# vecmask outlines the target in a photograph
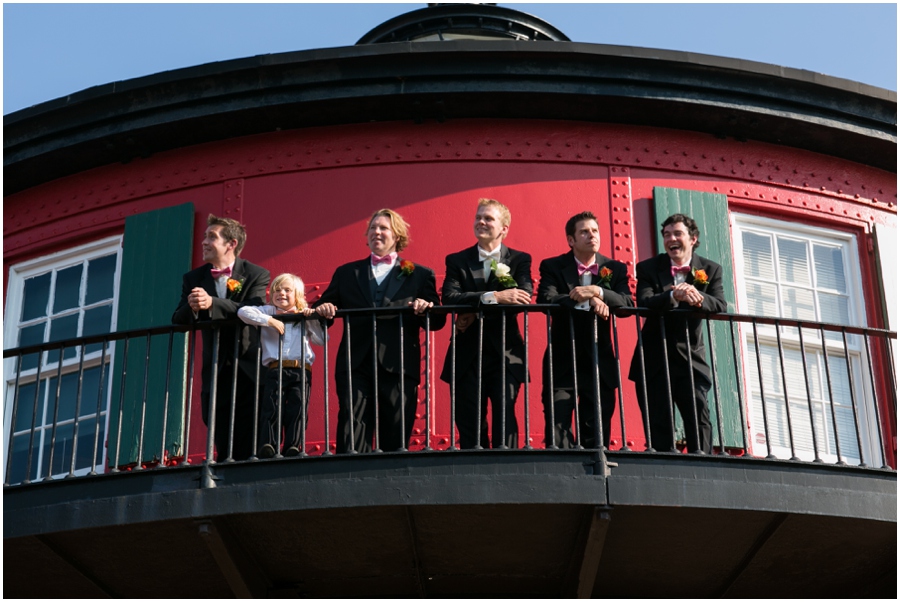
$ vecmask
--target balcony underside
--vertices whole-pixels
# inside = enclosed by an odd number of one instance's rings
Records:
[[[9,597],[227,597],[231,596],[390,597],[548,597],[588,595],[595,597],[896,597],[896,473],[886,471],[759,460],[655,454],[611,453],[608,472],[590,451],[539,451],[530,453],[494,451],[291,459],[215,467],[215,488],[202,488],[203,468],[188,467],[42,483],[7,489],[4,495],[4,594]]]

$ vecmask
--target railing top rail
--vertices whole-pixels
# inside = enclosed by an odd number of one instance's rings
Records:
[[[676,309],[663,312],[642,307],[612,309],[613,314],[619,317],[659,315],[678,316],[723,321],[794,327],[896,339],[897,332],[883,329],[783,318],[774,318],[741,314],[719,313]],[[211,329],[220,325],[239,322],[238,317],[225,320],[199,322],[192,325],[165,325],[156,327],[133,329],[105,334],[74,338],[28,346],[4,349],[2,357],[7,358],[63,348],[67,348],[139,337]],[[426,311],[432,313],[472,313],[480,311],[492,312],[503,311],[544,313],[562,307],[557,304],[532,304],[515,306],[489,305],[476,308],[466,305],[446,305],[434,307]],[[412,308],[380,307],[376,308],[342,309],[336,310],[336,317],[359,315],[374,315],[388,313],[412,313]],[[280,314],[279,319],[286,322],[296,322],[312,319],[325,320],[317,316],[306,317],[300,314]]]

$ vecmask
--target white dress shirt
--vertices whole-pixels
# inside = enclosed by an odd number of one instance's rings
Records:
[[[306,333],[305,348],[301,350],[302,328],[302,322],[285,323],[285,329],[282,360],[301,360],[307,364],[312,365],[315,359],[315,355],[310,346],[310,342],[322,346],[324,341],[325,334],[322,329],[321,323],[316,319],[308,319],[306,323]],[[261,331],[262,364],[265,366],[279,359],[279,333],[275,328],[266,327],[269,316],[275,316],[277,320],[281,314],[276,314],[277,308],[270,305],[263,306],[246,306],[238,309],[238,317],[247,324],[264,326]]]
[[[398,256],[396,252],[392,252],[387,256],[390,257],[390,262],[386,263],[381,263],[377,265],[373,265],[370,258],[370,266],[374,277],[378,285],[381,285],[384,279],[394,266]]]
[[[581,280],[581,286],[588,286],[592,285],[592,280],[594,276],[591,272],[585,272],[580,276]],[[589,299],[576,304],[575,309],[590,311],[590,301]],[[575,261],[578,266],[589,267],[597,262],[594,256],[589,264],[584,264],[576,258]],[[601,286],[600,289],[600,298],[603,299],[603,291]]]
[[[484,275],[486,282],[491,272],[493,260],[500,263],[501,246],[499,245],[493,250],[489,252],[485,251],[482,247],[476,245],[480,259],[483,263],[484,267]],[[487,291],[480,296],[483,304],[497,304],[494,291]]]

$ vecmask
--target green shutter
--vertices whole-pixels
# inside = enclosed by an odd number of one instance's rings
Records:
[[[659,225],[669,216],[676,213],[686,214],[696,220],[700,233],[700,239],[697,253],[722,265],[724,273],[723,285],[729,313],[735,311],[734,266],[733,262],[727,199],[725,195],[669,188],[654,187],[654,198],[655,224],[657,235],[657,249],[664,249]],[[707,361],[713,358],[716,371],[716,386],[708,398],[711,415],[713,446],[720,446],[716,399],[722,409],[722,430],[726,447],[743,448],[741,414],[736,393],[741,385],[739,374],[735,369],[730,328],[728,322],[714,321],[712,325],[712,338],[707,345]],[[682,423],[679,415],[676,421],[680,439],[684,437]]]
[[[182,422],[185,397],[187,335],[177,333],[173,339],[168,404],[165,435],[163,429],[169,335],[158,335],[151,337],[148,362],[146,337],[134,338],[129,341],[125,387],[122,391],[122,371],[125,366],[124,341],[117,341],[116,347],[108,439],[108,464],[122,466],[138,462],[142,406],[146,376],[147,394],[141,462],[159,461],[163,443],[169,457],[183,455],[184,426]],[[118,306],[117,331],[166,326],[171,324],[171,317],[181,293],[182,274],[190,270],[192,256],[194,211],[191,203],[126,217]],[[121,435],[118,430],[120,406],[122,415]]]

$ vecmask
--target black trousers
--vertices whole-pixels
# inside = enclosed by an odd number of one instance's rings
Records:
[[[479,416],[477,372],[456,376],[456,425],[459,432],[461,449],[475,448],[479,437],[477,432],[480,423],[480,444],[482,448],[501,447],[503,441],[508,448],[517,449],[519,431],[515,411],[515,405],[521,384],[506,371],[506,395],[504,399],[500,368],[483,372],[480,411]],[[492,422],[489,440],[488,436],[487,410],[490,399]]]
[[[578,412],[578,422],[575,421],[576,394],[573,386],[554,386],[552,403],[553,413],[551,417],[548,381],[545,377],[545,385],[542,392],[545,420],[545,441],[548,448],[552,444],[563,449],[573,449],[578,441],[585,448],[596,448],[596,427],[597,401],[592,375],[579,375],[577,396]],[[604,447],[609,447],[611,424],[616,405],[615,389],[609,387],[600,379],[600,396]],[[573,429],[573,424],[577,424],[578,432]]]
[[[278,450],[279,438],[285,450],[292,447],[302,450],[302,441],[308,418],[309,396],[312,378],[312,372],[303,368],[283,368],[282,375],[281,425],[283,434],[278,432],[278,387],[279,369],[266,369],[264,392],[260,402],[260,416],[258,428],[258,447],[269,444]],[[305,371],[305,388],[303,381]]]
[[[675,371],[671,377],[672,400],[678,409],[683,421],[687,448],[690,453],[700,450],[706,453],[711,453],[712,433],[707,397],[710,386],[703,378],[695,377],[694,387],[692,389],[690,374],[682,371]],[[644,420],[645,435],[649,436],[650,445],[657,451],[670,451],[675,449],[675,434],[673,430],[673,419],[665,381],[660,373],[659,378],[648,379],[647,388],[647,408],[644,402],[643,386],[641,382],[636,382],[638,401]],[[645,431],[649,422],[649,434]],[[696,421],[693,415],[696,407]]]
[[[402,398],[400,375],[386,370],[379,366],[377,370],[377,411],[375,381],[371,369],[336,373],[335,377],[339,406],[336,440],[336,449],[339,454],[354,451],[362,453],[380,449],[384,451],[393,451],[408,447],[414,423],[417,400],[417,387],[416,376],[405,375]],[[375,442],[376,431],[379,438]]]
[[[233,368],[231,365],[220,366],[218,373],[215,410],[216,414],[214,438],[217,461],[222,462],[229,456],[229,449],[234,460],[245,460],[253,456],[253,432],[254,410],[257,389],[254,379],[238,368],[236,384],[234,388],[234,418],[233,441],[230,440],[232,427],[231,416]],[[210,406],[210,393],[201,393],[202,417],[205,425],[209,426]]]

